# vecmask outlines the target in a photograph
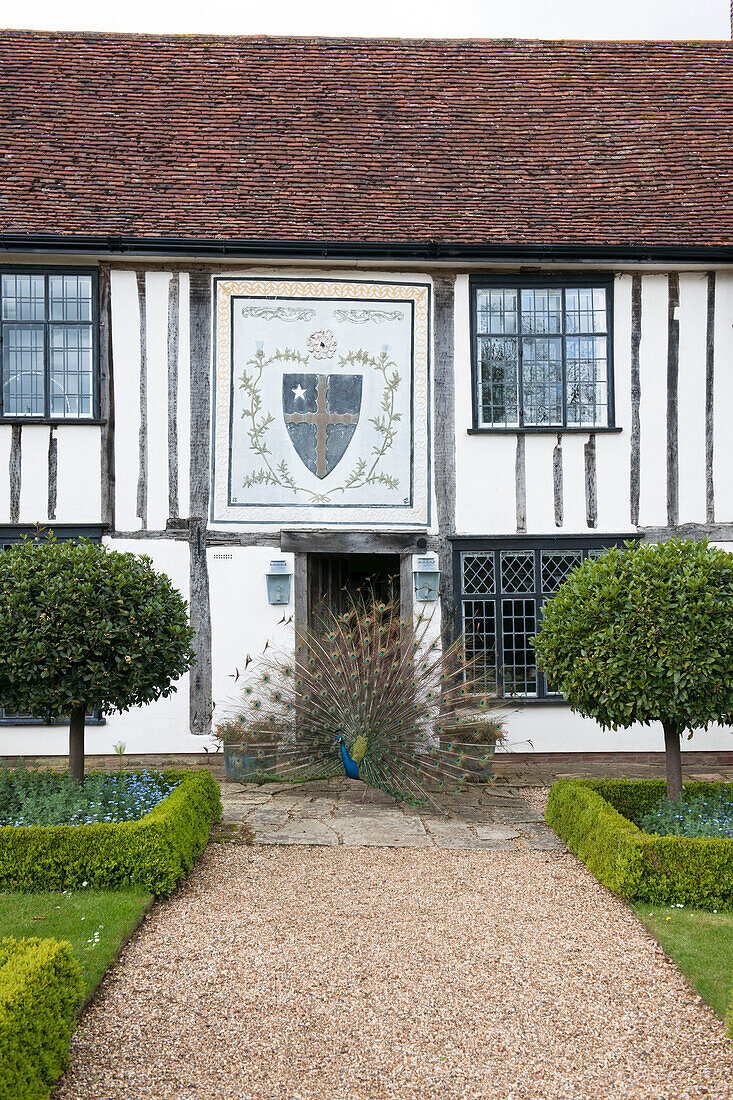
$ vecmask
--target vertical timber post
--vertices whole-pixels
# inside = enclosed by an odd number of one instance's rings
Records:
[[[414,595],[413,586],[412,557],[411,553],[400,554],[400,620],[411,626],[413,615]]]
[[[451,537],[455,531],[456,489],[455,450],[456,444],[455,429],[454,309],[455,276],[442,274],[434,279],[434,404],[433,408],[434,470],[437,506],[439,567],[441,571],[440,607],[441,611],[441,630],[445,640],[452,640],[455,631],[454,624],[453,561]]]
[[[189,692],[190,729],[193,734],[205,736],[210,734],[213,705],[212,690],[212,630],[206,550],[210,475],[210,376],[212,315],[211,282],[209,275],[203,272],[192,272],[190,279],[190,505],[189,534],[190,582],[190,615],[195,634],[193,646],[197,659],[191,671]]]
[[[114,381],[112,350],[111,274],[109,265],[99,265],[99,415],[103,422],[101,432],[101,518],[111,532],[115,527],[115,451],[114,428],[115,424]]]

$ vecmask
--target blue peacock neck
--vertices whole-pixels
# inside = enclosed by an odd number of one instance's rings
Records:
[[[346,775],[352,779],[361,779],[358,764],[354,761],[350,755],[342,737],[340,740],[340,747],[341,757]]]

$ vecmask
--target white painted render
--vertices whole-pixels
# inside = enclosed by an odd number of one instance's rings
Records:
[[[156,567],[167,572],[186,599],[189,594],[189,546],[165,527],[169,519],[186,519],[190,513],[191,411],[189,337],[189,273],[173,271],[150,268],[145,274],[148,501],[144,516],[138,515],[140,435],[140,317],[136,271],[112,268],[111,278],[116,532],[104,540],[112,548],[150,555]],[[559,440],[555,433],[525,435],[526,535],[632,534],[630,496],[632,274],[626,272],[614,278],[614,383],[617,432],[595,434],[598,526],[587,526],[585,451],[589,433],[562,433],[562,523],[557,522],[553,482],[553,456]],[[215,720],[234,703],[247,655],[255,656],[266,643],[290,646],[293,637],[292,608],[267,604],[265,577],[271,559],[294,561],[273,545],[240,546],[228,543],[207,548],[212,628],[212,676]],[[516,434],[468,434],[472,419],[469,277],[467,271],[455,279],[454,381],[455,386],[456,533],[473,537],[517,534]],[[640,447],[641,453],[640,527],[664,527],[667,522],[667,369],[668,281],[666,272],[642,274]],[[707,283],[704,271],[680,274],[679,426],[679,522],[705,523],[706,518],[705,471],[705,384]],[[606,732],[560,705],[529,706],[507,715],[509,751],[661,751],[662,731],[641,726],[625,732]],[[724,271],[716,273],[714,458],[715,522],[733,524],[733,276]],[[102,428],[98,425],[59,425],[54,429],[57,449],[57,524],[98,524],[102,518],[101,465]],[[88,729],[88,752],[110,752],[113,743],[123,739],[129,752],[198,752],[203,742],[189,733],[188,676],[170,698]],[[22,425],[20,523],[48,522],[48,425]],[[67,731],[61,727],[0,727],[0,755],[63,753]],[[179,282],[178,381],[173,395],[168,379],[168,304],[171,279]],[[169,517],[168,405],[173,396],[177,402],[177,450],[178,516]],[[684,749],[733,749],[730,731],[720,729],[697,733]],[[259,266],[225,271],[238,276],[303,275],[304,268],[279,269]],[[0,477],[0,523],[11,522],[9,478]],[[11,426],[0,424],[0,469],[9,469]],[[430,271],[389,271],[389,280],[432,283]],[[269,526],[226,524],[217,530],[277,533]],[[360,280],[386,275],[355,264],[350,273]],[[317,278],[349,278],[344,267],[318,272]],[[432,532],[436,532],[436,485],[432,477]],[[133,537],[145,527],[148,538]]]

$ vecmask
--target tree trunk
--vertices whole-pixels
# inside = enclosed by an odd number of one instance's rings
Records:
[[[680,737],[681,731],[679,725],[672,721],[664,721],[663,725],[665,738],[665,756],[667,787],[667,793],[670,801],[677,802],[682,798],[682,777]]]
[[[85,707],[81,705],[71,716],[69,730],[69,772],[71,777],[80,781],[84,779],[84,753]]]

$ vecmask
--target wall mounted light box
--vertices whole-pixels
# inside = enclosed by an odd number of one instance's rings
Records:
[[[290,600],[292,574],[288,569],[288,563],[283,560],[270,561],[270,570],[266,575],[268,602],[272,604],[289,604]]]
[[[413,572],[416,600],[423,602],[430,602],[438,600],[441,573],[434,557],[417,557],[417,569]]]

